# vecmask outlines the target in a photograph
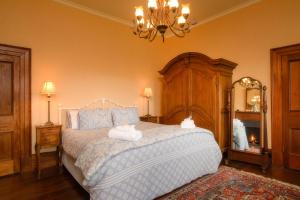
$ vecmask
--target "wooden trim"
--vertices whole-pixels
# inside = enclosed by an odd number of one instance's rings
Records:
[[[235,118],[237,118],[241,120],[252,121],[259,121],[260,123],[261,119],[261,112],[247,112],[239,111],[235,111]]]
[[[285,148],[283,132],[283,126],[282,122],[283,118],[283,112],[282,107],[283,102],[282,97],[283,93],[282,86],[282,72],[281,63],[282,57],[289,54],[300,50],[300,44],[293,45],[277,48],[271,49],[271,53],[270,57],[271,61],[271,119],[272,141],[272,159],[273,165],[281,167],[285,166],[284,165],[284,154]]]
[[[230,160],[236,160],[248,163],[257,164],[255,165],[260,165],[264,173],[271,163],[270,162],[270,155],[267,153],[263,154],[259,154],[242,151],[229,149],[228,154],[229,161]]]
[[[185,52],[187,53],[183,53],[177,56],[167,63],[167,65],[161,70],[158,72],[162,75],[166,74],[170,68],[178,62],[182,62],[182,60],[184,60],[184,64],[188,65],[189,64],[195,59],[196,60],[198,60],[202,62],[206,62],[210,64],[215,67],[220,68],[225,68],[225,71],[228,70],[232,73],[232,71],[237,65],[237,63],[232,62],[228,60],[222,58],[216,59],[212,59],[209,57],[203,54],[196,52]]]
[[[25,171],[28,166],[31,165],[31,49],[29,48],[13,46],[4,44],[0,44],[0,51],[4,54],[18,56],[22,62],[21,67],[21,74],[24,76],[20,76],[21,87],[20,94],[20,115],[21,113],[20,120],[20,157],[21,173]]]

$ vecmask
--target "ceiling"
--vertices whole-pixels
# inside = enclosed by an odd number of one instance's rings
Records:
[[[65,4],[106,18],[128,25],[132,25],[132,22],[135,17],[134,14],[134,6],[147,6],[147,0],[54,0],[57,2]],[[250,5],[259,1],[260,0],[179,0],[180,3],[187,3],[190,5],[191,13],[191,17],[199,24],[201,24],[216,18],[237,10]]]

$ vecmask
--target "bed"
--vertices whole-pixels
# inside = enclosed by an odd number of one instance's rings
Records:
[[[168,193],[181,186],[188,183],[197,178],[207,174],[215,173],[218,169],[222,156],[220,149],[214,138],[213,134],[208,130],[199,128],[191,129],[183,129],[176,125],[164,125],[138,121],[136,124],[136,129],[142,131],[144,137],[136,142],[113,139],[107,137],[109,128],[85,130],[65,128],[62,135],[63,149],[62,162],[65,167],[82,187],[90,194],[90,199],[96,200],[111,200],[115,199],[122,200],[142,200],[153,199]],[[108,103],[115,107],[124,107],[105,99],[88,104],[88,107],[97,107],[96,104],[100,102],[102,109]],[[62,124],[64,112],[68,110],[74,110],[74,108],[61,108],[59,110],[59,119]]]

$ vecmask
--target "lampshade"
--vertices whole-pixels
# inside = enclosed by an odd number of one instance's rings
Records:
[[[144,91],[144,96],[148,98],[150,98],[152,95],[152,89],[150,88],[145,88]]]
[[[54,83],[50,81],[48,81],[44,83],[41,93],[42,94],[49,96],[50,96],[56,93],[56,89]]]

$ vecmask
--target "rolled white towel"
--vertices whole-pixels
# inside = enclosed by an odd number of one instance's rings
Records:
[[[181,122],[181,128],[190,129],[192,129],[196,127],[194,121],[195,120],[192,120],[191,116],[185,119]]]
[[[131,131],[136,131],[135,126],[136,125],[123,125],[115,127],[117,130],[130,132]]]
[[[109,138],[124,140],[131,141],[136,141],[142,138],[142,132],[138,130],[136,130],[134,126],[128,127],[121,126],[123,127],[118,127],[110,129],[108,134]],[[128,126],[130,125],[125,125]]]

